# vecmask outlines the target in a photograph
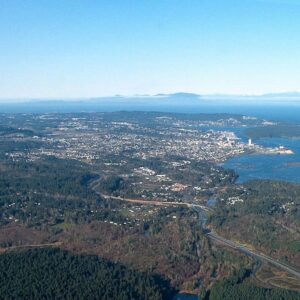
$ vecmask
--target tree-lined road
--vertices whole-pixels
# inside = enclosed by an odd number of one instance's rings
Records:
[[[297,270],[268,256],[255,252],[244,246],[224,238],[209,230],[207,230],[206,235],[208,238],[224,246],[229,247],[263,262],[269,263],[276,267],[277,267],[300,279],[300,271]],[[196,209],[199,211],[201,210],[207,212],[212,210],[207,207],[202,205],[183,202],[167,202],[152,200],[135,199],[119,197],[106,195],[100,193],[96,191],[99,195],[105,199],[110,200],[108,199],[123,201],[132,203],[149,205],[164,206],[183,206]],[[203,223],[200,219],[201,225],[205,224],[205,222]]]
[[[231,248],[239,251],[247,255],[257,259],[261,261],[267,262],[287,272],[292,275],[297,276],[300,280],[300,272],[293,268],[270,257],[253,251],[246,247],[224,238],[218,235],[213,232],[207,232],[206,235],[208,237],[212,240],[218,242],[218,243]]]

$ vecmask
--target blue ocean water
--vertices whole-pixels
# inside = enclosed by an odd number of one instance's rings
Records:
[[[223,164],[224,167],[235,170],[239,177],[237,182],[241,183],[253,179],[265,179],[280,180],[298,183],[300,183],[300,139],[272,138],[266,138],[264,139],[253,140],[254,143],[267,147],[274,147],[283,146],[293,151],[294,155],[243,155],[230,159]],[[295,105],[265,105],[233,106],[227,105],[220,107],[215,107],[202,112],[217,112],[234,113],[259,117],[268,120],[278,121],[288,123],[295,123],[300,124],[300,104]],[[242,141],[246,142],[247,138],[243,132],[243,128],[232,129],[226,128],[228,130],[233,130]]]
[[[27,103],[19,104],[0,104],[0,112],[21,113],[34,113],[57,112],[65,113],[72,112],[106,112],[126,110],[127,111],[155,111],[166,112],[189,113],[224,113],[239,114],[261,118],[269,120],[300,124],[300,102],[289,103],[282,101],[279,103],[255,103],[250,101],[246,104],[243,102],[204,102],[200,105],[192,105],[188,103],[184,104],[182,99],[182,103],[163,104],[128,103],[124,102],[115,103],[111,102],[103,103],[92,102],[90,103],[78,102],[74,103],[62,102],[39,102],[28,105]],[[300,140],[286,139],[261,139],[253,142],[268,147],[275,147],[282,145],[294,151],[294,155],[287,156],[281,155],[261,155],[241,156],[230,159],[224,165],[224,167],[234,169],[239,175],[239,182],[243,182],[247,180],[256,178],[286,180],[300,183]],[[235,130],[238,136],[245,140],[243,133],[243,129],[240,128]]]
[[[178,296],[177,294],[173,300],[195,300],[199,299],[198,297],[194,295],[182,294],[178,294]]]
[[[300,103],[295,103],[265,104],[256,104],[252,101],[245,105],[245,101],[237,102],[203,102],[198,105],[192,105],[186,102],[186,105],[182,99],[182,104],[176,103],[169,104],[163,103],[142,103],[110,102],[89,102],[79,101],[75,102],[61,101],[48,101],[16,103],[0,103],[0,113],[45,113],[96,112],[129,111],[151,111],[166,112],[189,113],[232,113],[258,117],[270,120],[277,120],[291,122],[300,122]]]
[[[268,179],[289,181],[293,182],[300,183],[300,139],[283,139],[270,138],[266,139],[260,139],[252,142],[268,147],[277,147],[281,145],[293,150],[294,155],[248,155],[236,157],[229,160],[223,166],[235,170],[239,176],[238,182],[244,182],[251,179]],[[225,113],[238,114],[257,117],[263,119],[288,123],[296,123],[300,124],[300,103],[269,103],[259,104],[251,103],[242,105],[238,103],[218,103],[204,103],[200,105],[157,105],[145,105],[129,107],[127,106],[124,110],[137,110],[184,113]],[[244,128],[238,128],[234,130],[242,140],[246,141],[246,137],[243,133]],[[224,128],[219,128],[219,130],[224,130]],[[227,128],[227,130],[232,130],[232,128]]]
[[[288,181],[291,182],[300,183],[300,139],[288,139],[270,138],[268,139],[263,139],[256,142],[259,144],[268,147],[275,147],[282,145],[289,149],[293,150],[294,154],[292,155],[244,155],[232,158],[227,161],[223,164],[224,167],[235,170],[239,177],[237,182],[241,183],[253,179],[268,179]]]

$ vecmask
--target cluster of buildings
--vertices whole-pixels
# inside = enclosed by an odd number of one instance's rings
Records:
[[[187,184],[184,179],[176,178],[173,173],[195,172],[195,177],[199,175],[196,170],[190,167],[191,162],[208,162],[214,165],[225,161],[231,157],[248,152],[288,153],[287,149],[282,148],[274,149],[266,149],[253,144],[251,140],[247,143],[240,141],[229,126],[242,126],[244,122],[257,122],[255,118],[240,117],[236,118],[230,117],[211,120],[197,120],[173,116],[157,116],[145,115],[145,119],[129,117],[120,113],[118,118],[109,114],[80,114],[76,116],[69,114],[28,115],[26,122],[31,128],[35,134],[31,136],[24,137],[24,141],[33,142],[39,145],[27,151],[7,151],[6,156],[13,160],[21,160],[34,161],[46,156],[52,156],[62,159],[78,160],[89,164],[107,175],[120,175],[129,181],[133,191],[138,192],[141,197],[153,199],[157,197],[165,200],[174,199],[174,194],[189,194],[198,195],[213,189],[215,182],[226,180],[227,174],[223,174],[216,168],[211,167],[206,175],[201,177],[197,183]],[[155,158],[168,164],[170,168],[163,172],[146,164]],[[219,129],[211,129],[217,126]],[[19,136],[14,138],[23,139]]]
[[[191,128],[189,122],[179,121],[175,120],[170,124],[161,124],[161,120],[154,119],[152,124],[137,123],[102,119],[100,115],[98,119],[80,118],[75,118],[62,116],[60,121],[52,127],[46,128],[40,136],[33,136],[34,142],[40,142],[42,146],[27,153],[19,153],[15,151],[7,154],[14,158],[18,158],[26,155],[27,159],[33,160],[45,155],[50,156],[54,156],[64,159],[74,159],[92,163],[98,160],[104,160],[110,157],[119,155],[144,159],[151,157],[162,157],[170,155],[184,157],[189,160],[206,161],[217,163],[223,162],[230,157],[241,154],[245,151],[245,144],[240,142],[236,137],[233,132],[227,131],[204,130]]]

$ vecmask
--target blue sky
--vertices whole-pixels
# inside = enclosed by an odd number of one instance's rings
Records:
[[[0,0],[0,98],[47,98],[90,97],[120,94],[124,95],[165,93],[183,91],[203,94],[212,93],[254,94],[300,90],[300,1],[294,0],[121,0]]]

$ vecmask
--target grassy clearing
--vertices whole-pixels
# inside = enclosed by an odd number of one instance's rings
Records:
[[[300,281],[297,277],[291,276],[291,275],[276,268],[268,266],[263,266],[256,274],[256,278],[260,281],[270,286],[282,288],[290,290],[300,291]]]

